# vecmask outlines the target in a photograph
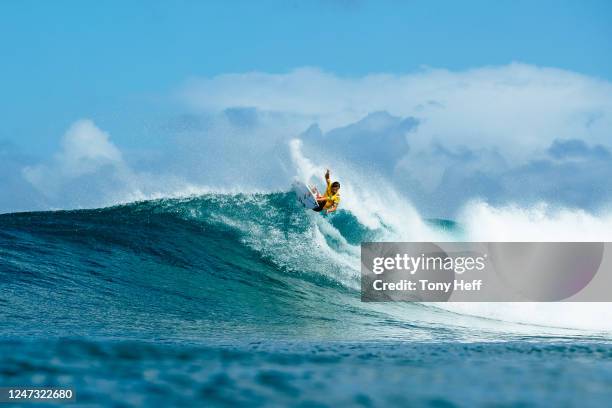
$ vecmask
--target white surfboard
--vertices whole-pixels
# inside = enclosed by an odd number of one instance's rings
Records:
[[[304,183],[300,181],[294,181],[292,185],[293,190],[296,194],[298,201],[305,207],[311,209],[315,209],[318,205],[315,195],[314,195],[309,187]]]

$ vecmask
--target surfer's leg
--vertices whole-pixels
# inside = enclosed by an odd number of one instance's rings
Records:
[[[322,211],[324,209],[326,202],[326,200],[317,200],[318,206],[314,208],[313,207],[313,211],[318,212]]]

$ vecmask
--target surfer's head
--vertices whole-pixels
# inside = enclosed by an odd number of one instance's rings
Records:
[[[332,194],[336,194],[340,188],[340,183],[337,181],[336,181],[331,184],[331,190]]]

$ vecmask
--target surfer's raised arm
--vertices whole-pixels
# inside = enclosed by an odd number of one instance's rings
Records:
[[[330,170],[328,169],[327,168],[324,176],[326,183],[326,189],[329,189],[332,183],[331,181],[330,174]]]

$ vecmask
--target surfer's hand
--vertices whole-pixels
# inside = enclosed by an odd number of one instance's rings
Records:
[[[328,169],[326,169],[325,177],[327,180],[330,176],[330,170]]]

